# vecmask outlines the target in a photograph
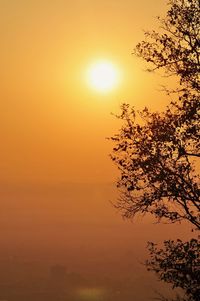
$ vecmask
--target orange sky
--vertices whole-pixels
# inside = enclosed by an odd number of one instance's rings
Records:
[[[0,29],[1,33],[0,62],[0,135],[1,139],[0,154],[0,193],[1,205],[0,216],[1,258],[14,258],[19,256],[20,260],[39,258],[43,260],[50,260],[53,264],[63,262],[72,271],[76,270],[85,273],[90,269],[103,275],[110,269],[114,276],[129,273],[135,277],[136,281],[132,288],[136,295],[135,300],[147,300],[153,290],[157,290],[157,285],[150,287],[150,282],[144,267],[140,264],[146,255],[145,246],[148,240],[160,241],[164,238],[191,236],[188,225],[152,225],[152,220],[138,218],[132,223],[124,222],[109,202],[117,198],[113,183],[117,177],[117,171],[109,157],[113,144],[105,139],[116,133],[120,124],[110,113],[119,113],[120,104],[124,102],[130,103],[139,109],[146,105],[155,110],[163,109],[169,99],[160,91],[160,84],[164,83],[163,79],[157,75],[144,72],[145,64],[131,54],[135,45],[143,39],[143,29],[149,30],[157,25],[155,16],[164,14],[166,7],[166,0],[21,0],[0,0]],[[118,67],[122,80],[112,92],[102,94],[89,88],[86,82],[86,73],[88,66],[99,59],[107,59]]]
[[[154,109],[163,106],[164,94],[162,98],[158,87],[162,80],[154,75],[149,75],[143,71],[144,67],[140,61],[131,55],[134,45],[143,38],[143,29],[148,29],[156,25],[155,16],[164,14],[166,7],[166,0],[153,0],[153,6],[151,1],[143,0],[138,1],[132,0],[120,1],[112,0],[78,0],[72,1],[54,0],[2,0],[0,4],[1,47],[0,52],[1,61],[0,70],[1,85],[0,120],[1,141],[0,156],[1,181],[11,182],[36,181],[53,182],[57,181],[72,182],[112,182],[116,177],[116,171],[108,156],[112,146],[105,138],[115,133],[119,125],[110,112],[118,113],[120,104],[125,101],[131,103],[140,109],[145,103]],[[103,95],[90,89],[86,83],[85,73],[91,63],[102,58],[109,60],[117,66],[123,78],[122,82],[111,92]]]

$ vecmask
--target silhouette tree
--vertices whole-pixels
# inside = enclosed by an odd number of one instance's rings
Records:
[[[155,216],[159,221],[163,219],[173,223],[184,220],[188,221],[196,230],[200,230],[200,177],[198,173],[198,161],[200,157],[200,91],[200,0],[169,0],[169,9],[165,19],[158,18],[160,23],[160,33],[154,31],[145,33],[145,40],[136,46],[134,53],[145,60],[150,66],[147,71],[163,70],[167,76],[176,76],[178,83],[176,90],[166,90],[175,98],[169,105],[163,113],[152,112],[147,108],[141,111],[137,111],[128,104],[123,104],[121,108],[121,114],[117,116],[123,124],[120,130],[110,139],[114,142],[114,146],[111,158],[120,171],[120,177],[117,183],[120,193],[119,198],[114,204],[121,212],[125,218],[132,218],[137,214],[144,214],[149,213]],[[200,244],[198,239],[192,239],[188,242],[176,241],[164,241],[164,249],[160,249],[154,244],[149,242],[150,259],[146,263],[147,268],[155,272],[159,279],[172,284],[174,288],[178,287],[183,289],[185,293],[183,300],[200,300]]]
[[[177,75],[179,82],[177,90],[178,100],[172,102],[163,113],[152,113],[146,108],[140,113],[126,104],[122,105],[122,111],[118,118],[123,120],[123,125],[117,134],[111,138],[115,144],[111,157],[119,169],[121,174],[117,185],[120,189],[120,196],[115,206],[121,210],[124,217],[130,218],[139,213],[150,213],[156,216],[159,220],[164,218],[173,222],[187,220],[193,224],[196,228],[200,229],[200,197],[199,176],[197,172],[197,161],[200,156],[200,126],[199,122],[200,112],[199,90],[200,80],[200,0],[169,0],[170,8],[165,19],[159,19],[161,23],[161,29],[166,33],[146,33],[147,37],[154,41],[143,41],[137,45],[135,53],[152,64],[151,70],[162,68],[169,75]],[[143,121],[138,123],[138,117]]]
[[[135,123],[136,115],[135,111],[127,105],[122,105],[122,113],[119,117],[125,122],[119,133],[111,138],[116,144],[113,150],[112,159],[117,165],[120,170],[121,174],[118,184],[121,194],[115,206],[121,210],[124,217],[130,218],[139,213],[145,213],[149,212],[154,215],[159,219],[166,218],[172,222],[176,222],[184,219],[190,221],[196,228],[200,229],[200,200],[199,177],[195,171],[195,164],[191,157],[198,156],[198,135],[190,134],[190,127],[198,126],[198,123],[191,125],[188,120],[182,121],[183,117],[181,112],[175,112],[168,108],[166,112],[161,114],[157,113],[151,113],[146,109],[139,113],[143,120],[143,125]],[[183,115],[188,113],[183,111]]]

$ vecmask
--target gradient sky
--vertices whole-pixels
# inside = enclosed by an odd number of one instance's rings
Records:
[[[90,268],[99,273],[105,273],[106,269],[112,270],[113,275],[130,273],[136,280],[133,290],[141,299],[134,300],[148,300],[150,289],[150,283],[140,263],[144,258],[146,241],[150,240],[159,241],[173,237],[181,237],[191,234],[187,226],[152,225],[149,219],[136,219],[133,224],[123,221],[108,201],[117,199],[113,183],[117,177],[117,171],[109,157],[113,144],[105,138],[115,134],[121,124],[110,113],[120,113],[120,104],[127,102],[139,109],[148,106],[154,110],[161,110],[169,100],[160,90],[164,81],[160,76],[144,72],[145,64],[131,54],[135,45],[143,39],[143,30],[148,30],[157,26],[156,16],[166,14],[166,0],[17,0],[0,0],[0,29],[1,33],[0,62],[0,135],[1,139],[0,154],[0,193],[1,205],[0,216],[1,258],[20,256],[21,260],[38,258],[56,263],[62,261],[72,270],[86,270]],[[118,67],[122,80],[112,92],[102,94],[90,88],[86,82],[86,75],[88,67],[99,59],[106,59]]]
[[[160,97],[159,85],[162,80],[156,76],[145,73],[143,63],[131,55],[133,48],[143,37],[143,30],[153,28],[157,25],[155,16],[164,14],[166,7],[166,0],[139,0],[78,0],[72,1],[56,0],[0,0],[0,26],[1,30],[0,69],[1,88],[0,117],[1,145],[0,180],[8,182],[40,181],[49,182],[113,182],[116,178],[117,172],[108,156],[113,145],[105,139],[117,131],[119,124],[110,113],[119,113],[119,107],[122,102],[127,102],[139,108],[147,105],[154,109],[163,106],[164,96]],[[117,66],[122,77],[121,83],[111,92],[103,95],[90,89],[86,82],[86,71],[89,65],[101,58],[109,60]]]

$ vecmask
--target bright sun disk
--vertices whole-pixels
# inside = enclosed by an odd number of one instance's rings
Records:
[[[94,64],[89,68],[88,75],[88,81],[90,86],[96,90],[102,92],[106,92],[111,90],[117,86],[118,80],[118,72],[113,64],[109,62],[105,61],[101,61]]]

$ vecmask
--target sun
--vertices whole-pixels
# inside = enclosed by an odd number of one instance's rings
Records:
[[[117,69],[111,62],[107,61],[99,61],[95,63],[94,63],[89,67],[87,77],[88,82],[90,86],[91,87],[96,90],[103,93],[108,92],[116,88],[119,80],[118,70]]]

